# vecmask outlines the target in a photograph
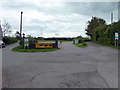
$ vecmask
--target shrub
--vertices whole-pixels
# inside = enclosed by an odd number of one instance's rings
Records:
[[[79,47],[83,47],[83,48],[87,47],[87,45],[84,41],[84,43],[80,43],[76,44],[75,45]]]
[[[18,41],[18,39],[13,37],[3,37],[3,42],[8,45],[9,44],[10,44],[14,43]]]
[[[91,39],[87,38],[83,38],[83,41],[88,42],[86,41],[91,41]]]

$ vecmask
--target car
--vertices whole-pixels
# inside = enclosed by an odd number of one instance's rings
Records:
[[[1,39],[0,42],[0,48],[5,48],[5,44]]]

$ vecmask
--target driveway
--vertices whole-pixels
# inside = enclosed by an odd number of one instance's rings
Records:
[[[62,48],[61,49],[56,51],[51,52],[29,53],[22,53],[12,52],[11,49],[18,44],[18,43],[10,45],[3,49],[2,68],[3,66],[3,87],[10,88],[117,88],[118,86],[118,52],[117,50],[93,44],[89,42],[87,48],[81,48],[77,47],[70,42],[65,42],[61,44],[58,46]]]

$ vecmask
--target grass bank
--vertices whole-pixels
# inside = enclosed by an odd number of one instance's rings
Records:
[[[55,48],[43,49],[24,49],[20,46],[17,46],[13,48],[12,51],[21,52],[46,52],[59,50],[61,48]]]
[[[74,44],[78,47],[84,48],[88,46],[87,45],[85,42],[83,43]]]
[[[92,43],[100,45],[111,48],[116,49],[120,49],[120,46],[117,47],[104,44],[103,44],[96,42],[92,42]]]

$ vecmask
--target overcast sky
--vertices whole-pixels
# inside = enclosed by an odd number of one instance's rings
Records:
[[[10,1],[5,1],[0,3],[0,18],[2,21],[6,18],[12,27],[12,29],[13,33],[14,33],[19,30],[20,16],[20,12],[23,11],[23,32],[27,35],[31,35],[36,37],[40,36],[47,37],[75,37],[81,35],[85,37],[85,29],[87,26],[87,21],[91,19],[93,15],[94,16],[99,17],[105,19],[108,24],[110,23],[110,15],[112,11],[114,15],[114,21],[117,21],[118,19],[118,7],[117,2],[52,2],[34,2],[34,0],[30,0],[29,2],[22,0],[18,1],[14,1],[8,2]],[[42,31],[42,35],[41,33]]]

